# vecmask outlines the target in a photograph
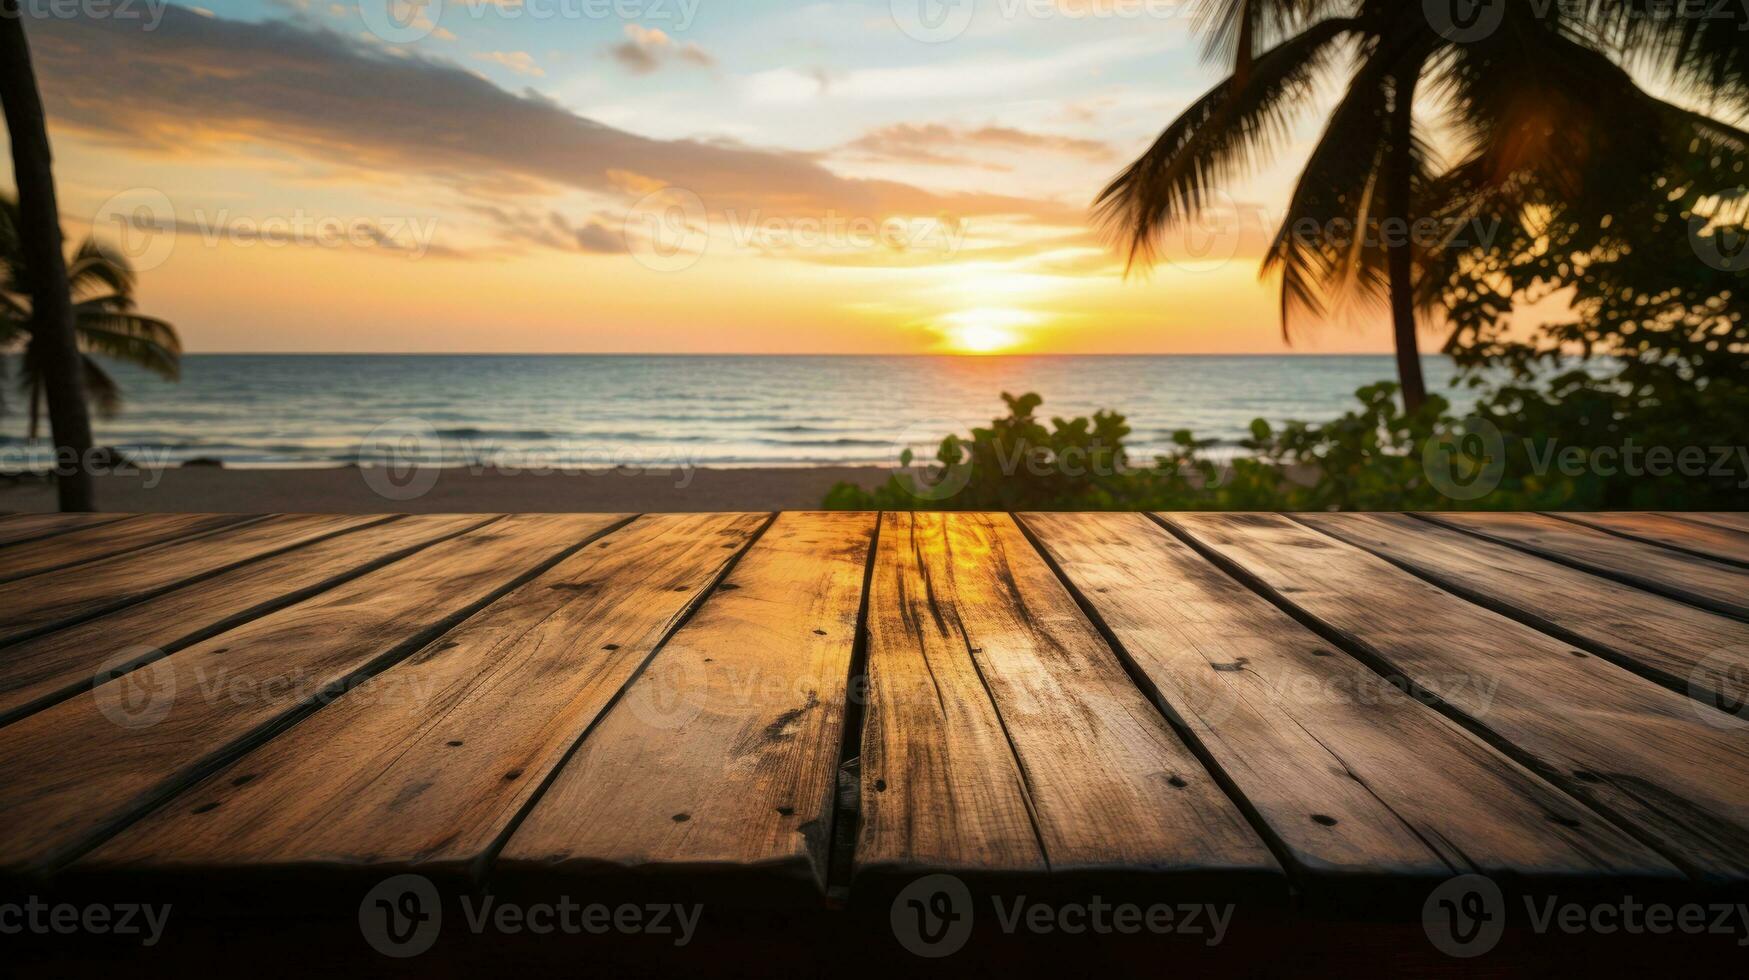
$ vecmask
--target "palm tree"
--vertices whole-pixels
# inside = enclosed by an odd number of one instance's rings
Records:
[[[13,233],[18,240],[17,252],[28,259],[32,274],[33,340],[38,351],[35,361],[48,403],[56,446],[76,456],[77,464],[62,468],[56,482],[60,506],[63,511],[88,511],[95,508],[91,475],[82,464],[92,445],[91,430],[83,386],[62,246],[46,123],[17,0],[0,0],[0,108],[4,111],[12,152],[15,182],[23,202]]]
[[[81,373],[86,394],[100,415],[111,416],[120,408],[121,394],[118,384],[91,355],[99,354],[146,369],[169,381],[179,379],[180,341],[173,327],[164,321],[134,312],[133,290],[136,276],[125,258],[86,238],[66,263],[75,333],[79,344]],[[30,436],[35,439],[45,398],[46,378],[39,340],[34,331],[29,298],[37,293],[33,268],[21,253],[15,232],[19,210],[16,202],[0,196],[0,322],[0,352],[22,346],[20,382],[30,404]]]
[[[1475,247],[1475,241],[1411,235],[1417,219],[1438,218],[1443,231],[1464,227],[1465,219],[1530,200],[1585,201],[1585,209],[1601,217],[1616,203],[1585,189],[1627,186],[1620,173],[1652,174],[1695,140],[1741,153],[1749,136],[1716,121],[1651,98],[1607,53],[1621,38],[1595,15],[1574,16],[1563,5],[1500,1],[1500,25],[1481,36],[1449,36],[1434,27],[1423,4],[1401,0],[1208,0],[1202,15],[1210,56],[1232,60],[1232,74],[1193,104],[1099,195],[1095,205],[1098,220],[1127,244],[1130,265],[1153,263],[1158,235],[1208,208],[1219,185],[1253,169],[1287,140],[1323,77],[1345,55],[1354,62],[1349,81],[1308,161],[1264,261],[1264,273],[1280,273],[1282,334],[1291,341],[1299,316],[1322,317],[1349,300],[1385,300],[1390,311],[1405,407],[1415,412],[1427,397],[1420,361],[1417,313],[1432,309],[1438,296],[1423,271],[1455,247]],[[1435,89],[1465,157],[1441,172],[1415,118],[1417,94]]]

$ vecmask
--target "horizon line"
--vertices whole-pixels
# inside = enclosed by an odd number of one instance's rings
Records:
[[[982,354],[946,352],[659,352],[577,351],[258,351],[236,350],[185,351],[182,356],[305,356],[314,357],[347,356],[383,357],[395,356],[474,357],[702,357],[809,357],[870,358],[874,357],[949,358],[976,360],[1053,357],[1172,357],[1195,358],[1231,357],[1394,357],[1394,353],[1381,351],[1255,352],[1041,352]],[[1420,357],[1450,357],[1442,352],[1423,352]]]

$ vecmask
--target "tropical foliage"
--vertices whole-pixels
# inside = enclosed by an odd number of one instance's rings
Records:
[[[85,392],[100,414],[114,414],[121,404],[121,388],[93,355],[100,355],[144,368],[168,380],[178,379],[181,346],[174,328],[163,320],[136,313],[133,295],[136,276],[125,258],[88,238],[77,247],[68,261],[68,275],[73,301],[74,325],[82,355]],[[31,297],[34,293],[33,273],[20,244],[17,202],[0,197],[0,352],[18,353],[18,380],[29,407],[31,437],[37,436],[45,393],[45,370],[32,328]]]
[[[1688,85],[1711,92],[1745,92],[1743,35],[1707,22],[1703,27],[1653,0],[1595,0],[1573,5],[1501,0],[1486,6],[1500,18],[1490,30],[1466,31],[1436,22],[1429,5],[1401,0],[1210,0],[1203,6],[1208,55],[1232,64],[1232,74],[1195,103],[1098,197],[1097,212],[1127,248],[1132,265],[1152,263],[1160,235],[1217,205],[1222,186],[1251,172],[1283,147],[1326,76],[1347,63],[1348,83],[1310,155],[1264,262],[1265,273],[1280,275],[1282,331],[1291,338],[1300,320],[1388,305],[1391,310],[1400,376],[1411,412],[1422,402],[1417,317],[1439,308],[1438,271],[1457,253],[1488,247],[1473,234],[1481,218],[1528,206],[1581,209],[1598,219],[1634,202],[1678,155],[1699,149],[1737,157],[1749,149],[1749,135],[1718,121],[1651,96],[1620,64],[1634,55]],[[1461,147],[1456,161],[1440,161],[1414,111],[1423,92],[1443,111],[1438,123]]]

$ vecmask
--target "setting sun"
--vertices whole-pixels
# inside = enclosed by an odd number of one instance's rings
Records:
[[[943,317],[944,348],[950,352],[966,354],[990,354],[1010,352],[1023,342],[1018,329],[1037,323],[1040,319],[1036,314],[1010,309],[973,309],[959,312]]]

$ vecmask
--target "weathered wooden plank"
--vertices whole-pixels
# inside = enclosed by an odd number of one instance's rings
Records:
[[[177,515],[142,515],[12,546],[0,554],[0,583],[143,549],[178,539],[193,538],[223,528],[261,519],[250,515]]]
[[[26,873],[59,864],[281,727],[336,696],[346,685],[411,653],[517,583],[620,519],[610,516],[518,516],[502,519],[298,604],[201,642],[0,730],[0,855],[0,872]]]
[[[310,596],[319,591],[493,519],[484,515],[443,517],[409,517],[358,530],[264,558],[97,618],[19,642],[0,650],[0,725],[91,686],[95,676],[121,673]]]
[[[1647,543],[1680,550],[1707,558],[1741,564],[1749,564],[1749,536],[1711,525],[1699,524],[1657,514],[1656,513],[1568,513],[1547,515]]]
[[[123,607],[245,562],[389,518],[364,516],[285,515],[272,517],[190,540],[168,542],[156,547],[0,585],[0,645]]]
[[[1702,513],[1674,512],[1662,515],[1687,522],[1721,527],[1749,534],[1749,513],[1716,512]]]
[[[1278,602],[1297,611],[1385,673],[1405,678],[1539,774],[1629,825],[1691,873],[1704,878],[1739,882],[1749,875],[1749,729],[1740,720],[1571,648],[1567,644],[1422,581],[1378,557],[1275,515],[1172,514],[1163,517]]]
[[[1281,873],[1266,846],[1126,672],[1044,561],[1006,515],[888,514],[883,519],[868,612],[869,698],[863,742],[857,874],[910,874],[932,869],[986,873],[1127,871],[1157,874],[1220,872],[1234,880]]]
[[[1535,514],[1493,513],[1440,513],[1419,516],[1588,571],[1725,614],[1749,619],[1749,570],[1617,536]]]
[[[46,514],[13,514],[0,519],[0,546],[16,544],[116,522],[130,516],[125,514],[101,513],[50,513]]]
[[[1420,574],[1447,590],[1627,665],[1679,692],[1728,708],[1743,696],[1742,679],[1749,674],[1749,624],[1531,555],[1524,552],[1402,515],[1325,514],[1299,516],[1299,520]]]
[[[495,864],[498,878],[528,874],[617,874],[706,869],[739,897],[792,890],[817,893],[824,890],[848,679],[876,514],[782,514],[703,607],[666,645],[582,744],[516,831]]]
[[[644,517],[574,554],[412,656],[199,785],[90,855],[78,866],[87,873],[141,867],[199,869],[200,874],[290,867],[341,874],[415,868],[428,875],[476,875],[516,818],[606,705],[767,520],[769,515],[665,515]]]
[[[1671,863],[1327,643],[1260,596],[1241,585],[1141,514],[1065,515],[1024,515],[1023,521],[1148,681],[1169,712],[1189,730],[1284,846],[1313,889],[1341,886],[1345,879],[1370,890],[1386,879],[1438,880],[1470,872],[1556,880],[1640,875],[1681,878]]]

